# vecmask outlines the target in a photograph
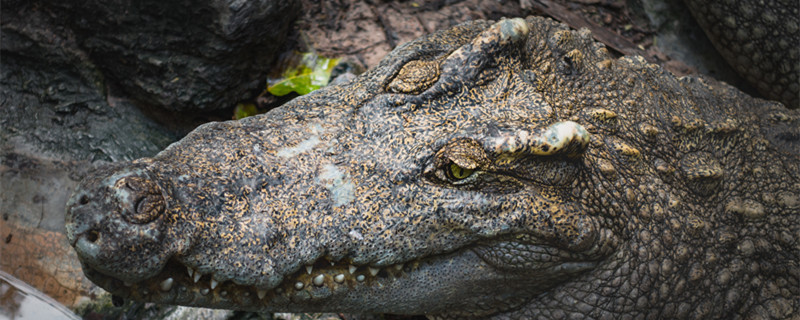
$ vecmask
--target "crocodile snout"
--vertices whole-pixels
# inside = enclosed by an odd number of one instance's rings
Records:
[[[160,188],[155,182],[139,176],[128,176],[119,178],[114,177],[107,181],[106,191],[108,197],[98,197],[89,190],[78,190],[67,203],[67,235],[70,242],[81,255],[95,256],[105,237],[102,230],[104,222],[109,222],[102,218],[107,215],[98,214],[98,209],[104,208],[105,214],[121,218],[128,223],[140,225],[150,223],[163,213],[166,205]]]
[[[116,166],[98,170],[86,178],[68,201],[65,227],[68,240],[75,250],[83,263],[105,274],[114,275],[123,280],[139,280],[157,273],[174,251],[174,246],[164,244],[166,235],[163,231],[165,225],[163,217],[168,206],[164,190],[148,173],[142,166],[120,170]]]

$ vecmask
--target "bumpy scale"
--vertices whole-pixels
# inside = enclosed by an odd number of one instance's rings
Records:
[[[800,0],[685,0],[686,4],[715,47],[732,67],[766,97],[782,102],[786,106],[793,109],[800,108]]]
[[[154,157],[110,165],[87,177],[68,204],[67,233],[91,280],[119,296],[161,303],[265,311],[425,314],[433,318],[553,319],[680,318],[787,318],[800,312],[800,114],[774,103],[750,97],[725,84],[705,78],[678,78],[638,57],[615,59],[585,31],[575,31],[545,18],[469,22],[413,41],[392,52],[381,64],[348,84],[325,88],[262,115],[241,120],[205,124]]]

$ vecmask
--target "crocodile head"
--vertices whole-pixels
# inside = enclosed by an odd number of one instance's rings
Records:
[[[797,203],[799,160],[792,139],[764,138],[768,152],[757,162],[764,171],[777,170],[784,175],[763,178],[784,185],[770,194],[779,204],[768,206],[738,189],[727,161],[714,155],[744,153],[751,134],[762,134],[758,126],[743,128],[729,115],[760,103],[762,113],[783,114],[766,133],[778,132],[778,126],[796,127],[798,115],[724,87],[713,92],[703,79],[680,81],[639,59],[614,59],[585,32],[575,32],[543,18],[472,22],[413,41],[396,49],[379,66],[346,85],[325,88],[262,115],[242,120],[205,124],[152,158],[110,165],[85,179],[68,204],[66,232],[91,280],[119,296],[159,303],[263,311],[279,311],[420,314],[459,318],[503,314],[518,317],[631,314],[679,315],[689,309],[702,317],[717,310],[701,294],[738,287],[752,265],[735,269],[713,263],[735,261],[729,254],[747,232],[723,224],[717,207],[764,222],[765,216],[789,212]],[[783,226],[766,225],[785,239],[780,248],[797,258],[799,233],[797,213],[784,215]],[[702,289],[687,289],[688,281],[700,281],[722,270],[728,272],[725,283],[710,283]],[[704,105],[712,105],[720,115],[707,118],[691,99],[699,97]],[[719,250],[717,230],[732,238]],[[730,107],[718,106],[725,97],[743,101]],[[797,271],[797,259],[782,264]],[[782,278],[782,289],[798,281]],[[750,302],[749,293],[733,296]],[[732,297],[718,292],[711,297]]]

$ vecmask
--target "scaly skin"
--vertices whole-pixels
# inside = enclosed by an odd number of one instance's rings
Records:
[[[433,318],[553,319],[568,318],[785,318],[800,312],[800,131],[800,114],[773,102],[752,98],[729,86],[704,78],[678,78],[638,57],[615,60],[584,31],[576,32],[545,18],[466,23],[400,46],[377,67],[348,84],[322,89],[258,117],[204,125],[154,157],[112,165],[87,177],[68,204],[67,233],[91,280],[119,296],[161,303],[265,311],[425,314]]]
[[[716,48],[731,66],[766,97],[784,103],[787,107],[795,109],[800,107],[800,1],[794,0],[727,0],[723,1],[705,0],[684,0],[696,19]]]

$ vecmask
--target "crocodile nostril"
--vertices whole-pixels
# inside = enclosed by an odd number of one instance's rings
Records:
[[[92,230],[88,232],[86,237],[89,242],[93,243],[99,240],[99,234],[96,230]]]
[[[81,205],[85,205],[89,203],[89,198],[85,195],[84,195],[79,198],[79,204]]]

